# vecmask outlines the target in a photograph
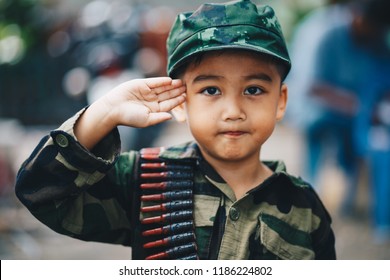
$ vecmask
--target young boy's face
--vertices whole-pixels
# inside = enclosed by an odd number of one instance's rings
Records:
[[[213,52],[205,54],[199,63],[191,63],[182,77],[187,88],[187,97],[185,107],[188,125],[206,160],[240,161],[250,158],[258,160],[261,147],[272,133],[277,121],[283,117],[287,100],[287,87],[281,82],[281,78],[276,66],[255,53],[243,51],[225,51],[221,52]]]

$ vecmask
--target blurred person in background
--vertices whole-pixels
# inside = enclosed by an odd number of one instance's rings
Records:
[[[351,21],[351,12],[348,4],[349,0],[327,0],[322,7],[317,8],[308,13],[298,24],[292,36],[291,45],[291,59],[295,63],[286,81],[294,98],[290,98],[286,114],[289,116],[287,123],[302,134],[304,143],[304,157],[302,171],[318,192],[323,194],[326,191],[323,180],[323,168],[328,164],[329,156],[329,150],[333,149],[334,143],[324,136],[330,132],[324,129],[324,125],[319,125],[318,122],[324,112],[311,97],[311,88],[313,83],[315,70],[317,66],[316,59],[317,53],[323,38],[329,31],[342,25],[348,25]],[[309,135],[312,135],[317,132],[319,140],[310,141]]]
[[[290,92],[294,93],[294,97],[290,102],[286,113],[291,117],[288,119],[289,124],[300,130],[304,130],[307,125],[316,114],[316,110],[309,107],[306,103],[311,101],[308,96],[313,79],[314,71],[316,66],[315,61],[316,53],[322,39],[327,32],[336,26],[349,23],[351,19],[350,10],[346,3],[349,0],[327,0],[324,6],[315,9],[310,12],[299,21],[292,35],[290,46],[291,54],[291,58],[295,63],[289,75],[286,80],[289,86]],[[309,177],[314,177],[313,174],[306,174],[311,176]]]
[[[328,0],[323,7],[314,10],[304,17],[297,27],[293,35],[291,45],[291,59],[295,63],[286,81],[289,86],[290,92],[294,94],[294,98],[289,99],[290,104],[287,110],[289,124],[298,129],[304,136],[307,143],[307,158],[305,163],[304,172],[309,180],[317,189],[320,193],[322,184],[319,179],[320,171],[320,163],[323,159],[323,155],[322,150],[327,149],[332,145],[328,138],[324,138],[326,131],[323,126],[318,124],[318,121],[324,113],[317,104],[311,97],[312,86],[317,65],[316,58],[318,51],[324,36],[333,29],[342,25],[348,25],[351,21],[351,14],[349,6],[347,4],[348,0]],[[317,129],[319,140],[311,141],[308,136],[314,133],[313,128]]]
[[[390,171],[389,173],[390,164],[390,83],[386,87],[382,87],[372,94],[375,96],[371,110],[367,110],[366,114],[361,114],[359,128],[365,132],[362,136],[366,136],[368,159],[370,171],[370,182],[373,190],[371,201],[374,226],[374,241],[380,244],[386,242],[390,241]]]
[[[370,154],[370,147],[367,136],[371,128],[369,124],[372,116],[375,103],[387,88],[390,72],[389,48],[388,41],[386,43],[389,18],[387,14],[390,2],[383,0],[358,0],[348,4],[350,20],[343,20],[338,26],[331,23],[332,27],[325,32],[319,42],[315,51],[313,73],[310,81],[305,84],[307,91],[299,94],[303,97],[300,101],[305,105],[301,112],[305,114],[304,129],[308,147],[308,162],[309,172],[314,179],[318,175],[321,158],[326,151],[329,156],[329,148],[337,150],[336,161],[345,173],[347,181],[347,190],[341,208],[341,214],[352,215],[354,211],[358,181],[359,162]],[[383,174],[371,164],[370,168],[374,183],[378,179],[378,173]],[[377,163],[386,169],[386,162]],[[373,203],[377,205],[377,200],[374,195]],[[292,74],[290,80],[294,83]],[[378,206],[374,209],[382,208]]]

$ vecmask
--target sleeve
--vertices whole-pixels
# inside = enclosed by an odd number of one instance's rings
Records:
[[[43,138],[27,160],[23,163],[17,175],[15,190],[18,198],[36,218],[56,232],[83,240],[129,245],[131,244],[131,228],[130,217],[132,196],[131,187],[135,182],[132,175],[137,156],[135,152],[120,155],[120,140],[118,130],[114,130],[108,135],[90,152],[78,143],[73,131],[73,127],[83,110],[68,120],[59,128]]]
[[[329,213],[318,196],[314,189],[310,188],[309,191],[310,191],[313,203],[312,210],[315,215],[320,218],[320,223],[318,228],[312,233],[313,247],[315,254],[315,260],[336,260],[335,240],[335,236],[331,226],[332,221],[331,217]]]

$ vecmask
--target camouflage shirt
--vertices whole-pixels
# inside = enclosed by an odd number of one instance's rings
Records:
[[[272,176],[238,200],[229,186],[201,156],[195,143],[187,143],[167,149],[160,155],[167,158],[182,159],[192,158],[196,160],[194,195],[194,217],[196,241],[200,258],[237,259],[335,259],[335,241],[330,217],[314,190],[305,182],[286,173],[283,162],[265,162],[275,172]],[[44,137],[28,159],[24,163],[18,173],[16,187],[17,196],[36,218],[57,232],[83,240],[111,243],[132,246],[136,241],[131,216],[135,210],[133,206],[134,191],[137,187],[135,171],[139,153],[134,151],[120,154],[120,143],[118,131],[114,130],[90,152],[85,149],[76,141],[73,131],[73,126],[81,112],[66,122],[57,130]],[[214,234],[217,221],[221,234],[216,242]],[[224,209],[222,216],[218,209]]]

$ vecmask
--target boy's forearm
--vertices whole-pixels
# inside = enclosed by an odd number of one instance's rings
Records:
[[[104,103],[100,102],[95,102],[85,111],[77,121],[74,128],[74,133],[76,137],[78,142],[87,149],[90,150],[115,128],[116,124],[112,120],[109,110]]]

